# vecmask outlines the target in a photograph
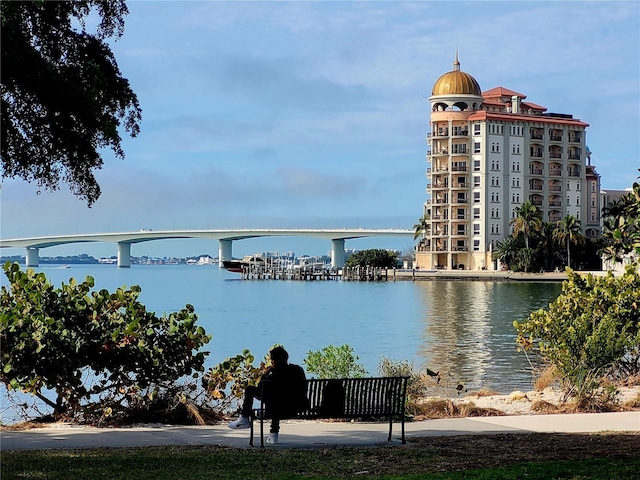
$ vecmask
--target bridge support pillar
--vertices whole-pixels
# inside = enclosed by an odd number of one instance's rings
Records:
[[[219,253],[218,257],[219,261],[219,268],[223,268],[223,260],[232,260],[232,240],[225,239],[221,239],[219,242]]]
[[[331,254],[331,266],[335,268],[340,268],[344,266],[345,262],[345,248],[344,250],[345,240],[343,239],[332,239]]]
[[[39,266],[39,248],[33,247],[27,247],[26,250],[26,267],[35,267]]]
[[[131,264],[131,243],[125,242],[118,242],[117,263],[117,267],[129,268]]]

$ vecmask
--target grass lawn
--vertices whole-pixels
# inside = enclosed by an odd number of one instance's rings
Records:
[[[244,449],[221,447],[160,447],[2,452],[2,480],[25,479],[128,479],[145,480],[186,479],[191,480],[234,479],[302,479],[345,478],[388,479],[534,479],[632,479],[640,477],[640,433],[612,433],[608,434],[523,434],[412,438],[406,446],[293,449],[286,448]]]

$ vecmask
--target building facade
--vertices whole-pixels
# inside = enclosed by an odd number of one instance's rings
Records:
[[[512,234],[510,223],[515,216],[515,209],[528,200],[540,210],[544,221],[557,222],[569,213],[580,220],[585,234],[593,239],[600,235],[600,177],[590,163],[590,154],[584,142],[587,124],[566,114],[547,113],[545,107],[526,101],[526,95],[501,87],[482,92],[478,83],[470,74],[461,71],[457,53],[452,70],[442,75],[434,84],[430,98],[430,130],[427,134],[427,199],[423,207],[428,227],[417,248],[416,257],[417,267],[425,269],[497,269],[491,257],[494,244]]]

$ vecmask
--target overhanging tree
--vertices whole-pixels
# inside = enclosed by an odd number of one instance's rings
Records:
[[[103,166],[101,149],[111,149],[119,159],[124,157],[119,130],[121,126],[134,138],[139,132],[141,109],[127,79],[122,76],[114,56],[105,40],[110,37],[121,37],[124,29],[124,17],[128,12],[125,0],[29,1],[2,2],[1,13],[1,145],[0,153],[3,177],[24,179],[48,190],[57,190],[62,182],[67,183],[72,192],[92,205],[100,195],[100,188],[93,172]],[[91,13],[97,13],[100,19],[95,34],[86,30],[85,20]]]

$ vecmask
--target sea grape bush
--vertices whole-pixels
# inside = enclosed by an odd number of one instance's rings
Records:
[[[204,369],[203,365],[208,352],[199,351],[211,338],[202,327],[196,325],[197,317],[192,306],[158,317],[138,301],[141,287],[119,288],[114,292],[93,290],[95,280],[90,276],[80,283],[73,279],[56,289],[42,273],[35,273],[31,268],[23,272],[17,263],[5,263],[4,268],[10,287],[3,286],[0,293],[0,340],[2,344],[0,378],[8,389],[32,393],[54,409],[54,417],[76,417],[84,413],[101,409],[108,415],[131,404],[139,404],[141,399],[152,400],[157,393],[187,375],[197,376]],[[52,391],[56,398],[48,398]]]
[[[548,308],[532,312],[524,322],[513,322],[517,332],[517,343],[520,349],[538,354],[547,362],[555,366],[560,375],[560,379],[567,397],[572,396],[576,398],[580,407],[587,409],[603,406],[615,399],[616,392],[611,383],[640,373],[640,278],[637,263],[628,266],[624,274],[616,278],[610,271],[604,278],[589,274],[586,278],[568,269],[568,280],[563,283],[562,293]]]

